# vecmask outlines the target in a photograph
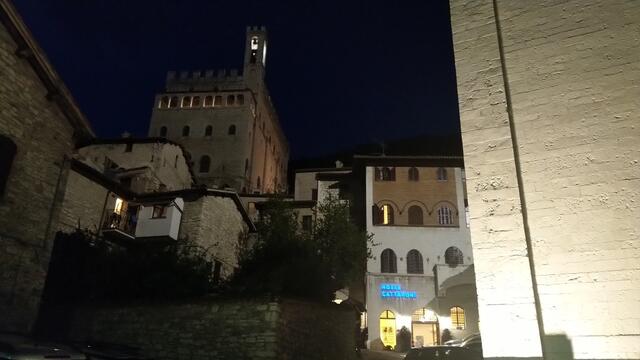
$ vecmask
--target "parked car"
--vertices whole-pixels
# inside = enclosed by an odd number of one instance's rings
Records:
[[[453,346],[459,346],[463,343],[470,340],[474,338],[479,338],[480,336],[480,334],[479,333],[475,333],[467,336],[461,339],[453,339],[448,341],[444,343],[444,345]]]
[[[438,360],[442,359],[451,360],[483,360],[482,353],[466,348],[458,346],[448,346],[444,345],[442,346],[433,346],[418,348],[414,348],[409,350],[404,358],[406,360]]]
[[[482,354],[482,343],[480,334],[476,334],[468,337],[458,346],[463,347],[472,350],[473,350]]]
[[[15,360],[61,359],[80,360],[86,360],[86,356],[72,348],[64,345],[52,342],[39,340],[34,338],[8,333],[0,333],[0,359]]]
[[[85,354],[89,360],[150,360],[150,358],[143,356],[138,348],[126,345],[97,342],[88,342],[86,343],[73,343],[74,347]]]

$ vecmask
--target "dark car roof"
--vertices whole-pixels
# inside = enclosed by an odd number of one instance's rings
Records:
[[[482,355],[475,351],[457,346],[448,346],[432,346],[412,349],[407,353],[406,360],[437,360],[441,359],[458,360],[478,360],[482,359]]]

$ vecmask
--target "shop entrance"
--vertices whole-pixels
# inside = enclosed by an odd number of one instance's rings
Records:
[[[385,347],[395,348],[396,344],[396,321],[395,314],[391,311],[385,309],[380,316],[380,337]]]
[[[437,316],[433,311],[426,308],[422,308],[415,311],[412,315],[412,346],[415,347],[438,345],[439,341],[439,328]]]

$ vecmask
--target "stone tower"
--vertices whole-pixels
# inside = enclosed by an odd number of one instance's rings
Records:
[[[194,172],[199,182],[211,187],[231,187],[242,193],[269,193],[286,191],[286,175],[289,152],[286,138],[282,130],[264,80],[267,44],[267,33],[265,27],[248,27],[246,33],[244,66],[241,74],[235,69],[228,70],[184,71],[177,73],[171,70],[167,75],[164,91],[156,96],[148,135],[152,137],[165,137],[182,144],[191,156]]]

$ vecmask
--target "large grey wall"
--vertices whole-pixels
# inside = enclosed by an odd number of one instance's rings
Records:
[[[640,205],[640,2],[628,0],[560,1],[496,1],[504,51],[501,55],[493,0],[451,0],[450,4],[465,162],[467,169],[472,235],[485,357],[541,357],[540,332],[548,358],[563,356],[594,359],[615,358],[640,358]],[[525,232],[528,223],[534,266],[530,269]],[[511,95],[513,125],[509,120],[506,98]],[[521,180],[520,187],[515,166],[519,160]],[[532,273],[537,284],[538,301],[533,290]],[[559,337],[565,343],[563,350],[556,347]],[[536,302],[542,316],[536,316]],[[514,140],[519,154],[514,156]]]

